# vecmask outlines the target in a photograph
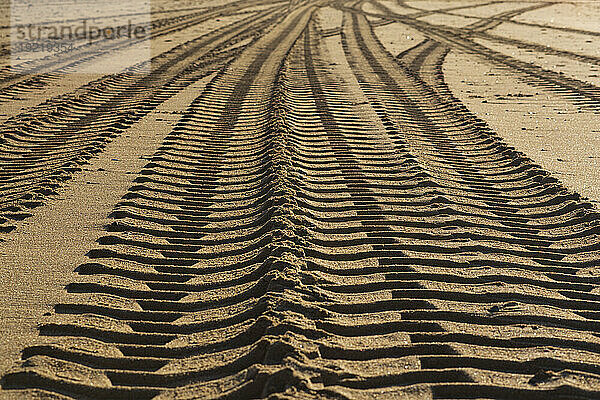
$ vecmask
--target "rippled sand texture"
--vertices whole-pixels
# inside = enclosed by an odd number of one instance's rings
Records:
[[[69,74],[71,67],[102,62],[102,54],[35,61],[35,72],[20,75],[0,67],[0,288],[1,398],[188,399],[437,399],[460,398],[545,399],[600,399],[600,298],[599,127],[600,98],[598,28],[577,22],[600,15],[600,6],[593,3],[445,1],[164,1],[153,3],[152,70],[140,75],[136,64],[118,74]]]

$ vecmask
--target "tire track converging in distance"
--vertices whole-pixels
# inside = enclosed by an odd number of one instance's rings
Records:
[[[43,124],[38,133],[57,137],[28,137],[19,141],[38,146],[29,158],[9,165],[24,176],[20,184],[15,171],[5,175],[14,182],[4,190],[18,199],[35,190],[72,156],[83,157],[86,140],[95,140],[93,129],[115,133],[172,90],[217,69],[216,75],[189,106],[110,214],[112,221],[67,288],[65,298],[39,326],[40,341],[23,349],[22,360],[2,377],[2,389],[15,397],[179,399],[270,398],[274,399],[479,398],[539,399],[600,397],[600,288],[597,275],[600,264],[600,212],[502,139],[453,96],[445,83],[441,67],[448,50],[460,47],[505,64],[556,90],[564,90],[592,108],[598,105],[594,88],[477,46],[462,30],[440,28],[409,17],[383,13],[369,22],[362,9],[363,1],[296,1],[263,10],[182,45],[160,59],[165,65],[149,79],[117,76],[81,91],[90,99],[103,99],[112,89],[120,101],[89,106],[67,97],[62,115],[40,107],[4,125],[13,128]],[[430,37],[395,57],[379,41],[372,28],[392,20],[417,28]],[[315,17],[320,7],[336,7],[344,16],[325,29]],[[481,33],[496,23],[491,16],[470,28]],[[83,122],[63,137],[65,125],[80,117]],[[42,153],[46,167],[35,170],[31,161]],[[114,131],[105,126],[120,117]]]
[[[505,68],[513,73],[519,74],[525,82],[555,92],[568,98],[576,104],[596,111],[600,101],[600,89],[596,86],[577,79],[568,77],[561,74],[501,53],[481,45],[470,39],[468,35],[457,33],[454,29],[430,24],[407,16],[397,15],[386,9],[390,14],[373,14],[379,17],[396,20],[418,30],[427,36],[447,46],[481,57]],[[363,13],[359,8],[355,7],[342,6],[341,9]],[[566,53],[559,50],[555,50],[550,53]]]
[[[39,106],[9,119],[2,126],[0,165],[0,188],[2,195],[0,202],[0,230],[9,231],[16,227],[11,221],[24,219],[30,214],[28,210],[43,204],[44,197],[53,193],[71,173],[79,170],[81,164],[101,150],[109,140],[122,132],[162,102],[172,96],[184,87],[218,70],[243,50],[244,46],[235,47],[236,43],[253,38],[280,17],[277,10],[265,11],[258,16],[246,18],[204,36],[196,38],[154,58],[152,72],[148,75],[136,73],[135,68],[126,73],[106,76],[83,87],[70,94],[49,100]]]
[[[141,41],[147,41],[182,30],[191,26],[197,25],[225,15],[239,13],[245,6],[249,5],[247,0],[241,0],[215,7],[209,10],[197,11],[183,15],[167,17],[151,21],[151,34],[147,37],[137,40],[105,41],[99,41],[89,44],[84,44],[65,54],[53,55],[37,60],[26,62],[21,65],[8,66],[0,69],[0,99],[6,98],[10,99],[12,95],[18,94],[24,91],[38,90],[43,88],[51,81],[61,76],[61,74],[68,73],[69,69],[85,62],[89,62],[105,54],[134,45]],[[272,3],[267,1],[251,2],[252,7]]]
[[[116,234],[101,239],[102,248],[91,252],[88,256],[96,261],[79,267],[79,273],[90,278],[67,287],[79,300],[57,306],[58,322],[41,327],[41,334],[67,339],[53,345],[31,348],[25,352],[29,364],[39,365],[5,377],[5,386],[36,389],[73,395],[91,393],[96,397],[125,398],[151,398],[163,390],[172,390],[209,379],[216,385],[256,396],[278,390],[278,377],[289,374],[290,368],[273,365],[286,349],[286,340],[263,332],[269,325],[287,317],[278,311],[279,304],[294,302],[283,291],[298,279],[289,218],[291,197],[286,182],[287,161],[277,109],[274,84],[285,55],[311,17],[314,8],[303,6],[294,11],[272,31],[246,50],[247,57],[240,58],[215,78],[186,114],[144,171],[126,199],[114,212],[115,224],[108,228]],[[86,374],[88,384],[63,378],[59,371],[66,370]],[[218,259],[220,267],[202,268],[199,262]],[[247,384],[235,387],[241,377]],[[248,132],[248,122],[255,129]]]
[[[458,333],[470,331],[467,324],[476,325],[482,342],[488,326],[510,326],[521,318],[547,329],[596,330],[595,303],[575,305],[579,300],[592,297],[561,291],[557,298],[544,290],[545,296],[531,296],[515,287],[503,288],[519,281],[512,271],[521,270],[532,274],[531,285],[545,287],[548,280],[574,282],[575,274],[581,268],[592,268],[598,263],[594,232],[598,229],[598,215],[589,204],[579,202],[534,165],[500,142],[464,110],[457,109],[423,82],[394,63],[375,39],[365,18],[355,14],[348,18],[344,34],[346,51],[359,81],[372,101],[383,103],[381,112],[391,113],[398,129],[425,173],[424,180],[437,196],[437,210],[430,212],[427,224],[420,222],[415,225],[428,231],[440,227],[445,234],[420,233],[422,244],[402,248],[415,255],[396,258],[394,264],[419,266],[416,271],[430,273],[442,269],[491,271],[502,284],[479,291],[464,279],[464,285],[452,282],[446,273],[435,283],[430,280],[425,289],[393,291],[393,298],[429,301],[435,309],[402,312],[402,319],[436,321],[449,333],[410,335],[423,343],[446,343],[435,339],[451,335],[453,348],[458,354],[421,358],[421,369],[426,365],[480,369],[474,376],[495,375],[498,383],[504,373],[532,373],[546,365],[567,365],[559,349],[554,357],[537,359],[521,366],[520,372],[514,369],[517,364],[499,359],[484,361],[489,350],[464,336],[465,342],[460,341]],[[440,385],[433,390],[434,395],[456,397],[471,396],[482,391],[501,397],[510,395],[528,398],[529,387],[521,391],[508,387],[516,384],[511,377],[509,386],[485,385],[486,377],[481,383]],[[572,323],[555,324],[546,307],[558,307],[573,312]],[[570,240],[586,236],[591,246],[570,246]],[[471,311],[462,313],[453,310],[453,302],[465,303]],[[560,230],[567,226],[573,226],[575,236]],[[583,368],[585,374],[594,370],[571,363],[570,368]],[[462,227],[470,227],[470,233],[461,233]],[[441,219],[435,224],[432,215],[439,215]],[[592,359],[590,354],[576,359]],[[404,273],[392,273],[400,279]],[[428,244],[427,237],[437,242]]]

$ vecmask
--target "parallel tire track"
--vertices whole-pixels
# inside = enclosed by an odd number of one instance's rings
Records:
[[[79,279],[67,286],[69,300],[55,306],[55,314],[39,328],[44,341],[23,351],[23,362],[3,377],[2,388],[23,395],[105,398],[273,398],[328,399],[425,397],[430,398],[497,398],[528,399],[600,397],[600,323],[598,281],[594,273],[600,264],[600,213],[526,157],[508,146],[448,92],[440,67],[449,47],[427,40],[395,59],[378,41],[367,19],[359,12],[345,11],[340,45],[310,21],[317,6],[294,3],[272,29],[254,41],[221,70],[187,110],[111,214],[113,221],[85,264],[78,266]]]
[[[40,105],[10,119],[2,125],[3,134],[0,138],[0,191],[2,195],[0,202],[0,229],[7,231],[14,229],[13,221],[25,218],[30,214],[28,210],[42,204],[45,196],[54,193],[56,188],[93,155],[102,150],[109,140],[119,134],[167,99],[189,84],[218,70],[243,50],[243,46],[229,48],[247,38],[251,39],[279,18],[278,9],[264,12],[258,16],[250,17],[201,37],[192,40],[154,58],[152,72],[147,75],[134,72],[107,76],[82,87],[70,94],[51,99]]]
[[[79,273],[90,279],[68,286],[78,299],[75,303],[57,305],[58,321],[41,327],[41,334],[55,337],[58,341],[51,345],[34,347],[25,351],[26,365],[23,370],[6,376],[3,386],[15,389],[32,388],[51,393],[117,398],[150,398],[162,392],[204,381],[206,397],[214,384],[252,398],[280,390],[278,380],[290,372],[283,366],[273,369],[289,347],[288,339],[277,337],[278,326],[285,326],[286,314],[277,310],[290,301],[283,288],[293,288],[298,277],[294,233],[289,231],[291,194],[286,184],[288,159],[283,144],[275,80],[286,54],[310,18],[313,8],[300,7],[283,22],[246,51],[247,57],[238,59],[216,77],[185,115],[114,213],[115,223],[110,229],[116,234],[102,239],[103,247],[88,254],[95,262],[79,266]],[[65,378],[61,370],[87,376],[86,383]],[[218,260],[218,268],[203,268],[198,263],[203,259]],[[240,378],[249,382],[236,388]],[[248,132],[246,123],[251,123],[255,131]]]
[[[558,278],[554,273],[568,275],[598,262],[595,246],[585,248],[577,245],[569,251],[569,238],[555,231],[561,226],[572,226],[574,231],[597,230],[598,214],[587,204],[571,197],[535,165],[507,147],[464,109],[460,109],[415,76],[398,65],[375,39],[364,16],[348,15],[343,37],[350,65],[382,121],[388,121],[390,137],[406,150],[414,161],[415,185],[436,196],[437,207],[421,211],[428,221],[416,220],[411,225],[410,216],[419,217],[418,208],[409,213],[383,213],[388,219],[395,215],[402,218],[396,221],[385,221],[385,228],[377,237],[395,239],[396,243],[383,244],[382,249],[406,253],[387,260],[380,258],[389,268],[400,269],[378,285],[370,284],[373,288],[393,287],[390,278],[398,285],[391,297],[403,308],[401,320],[419,322],[437,322],[439,333],[423,331],[410,335],[411,342],[429,344],[433,346],[450,345],[453,351],[419,357],[421,368],[479,370],[468,374],[473,383],[432,383],[434,396],[449,393],[457,397],[477,396],[484,386],[491,397],[502,397],[512,393],[514,397],[524,398],[549,396],[551,392],[535,395],[531,389],[533,378],[519,389],[498,383],[495,387],[484,384],[489,377],[505,374],[534,374],[537,369],[550,368],[571,369],[585,373],[598,374],[594,364],[586,365],[579,360],[594,359],[582,353],[570,361],[570,356],[579,351],[572,348],[521,364],[498,357],[502,352],[491,350],[485,343],[493,343],[493,336],[483,339],[492,332],[486,325],[508,327],[520,320],[536,324],[547,332],[565,329],[573,331],[571,338],[586,331],[594,332],[598,327],[592,310],[598,306],[594,297],[562,291],[558,297],[542,288],[543,296],[528,295],[509,283],[515,276],[509,270],[535,271],[535,280],[545,287],[549,277]],[[449,284],[449,276],[433,278],[442,270],[481,268],[486,266],[497,273],[494,277],[505,284],[469,294],[475,287],[469,284]],[[548,307],[559,307],[574,314],[559,325],[547,313]],[[464,242],[460,227],[485,227],[486,233],[474,237],[470,232],[468,242]],[[552,395],[564,394],[590,396],[595,394],[564,386]],[[478,325],[475,336],[462,335],[469,323]],[[418,277],[425,273],[428,280],[404,281],[403,276]],[[450,305],[455,302],[462,303],[465,311],[458,312]],[[570,257],[553,257],[555,251],[570,253]],[[423,196],[414,191],[410,201],[418,201]],[[436,227],[444,228],[445,234],[434,234]],[[589,231],[587,241],[594,243],[594,234]],[[524,380],[512,377],[510,386]],[[360,309],[345,307],[356,316]],[[511,254],[510,263],[499,254]],[[353,288],[356,293],[366,290],[357,285]],[[451,342],[437,338],[453,336]],[[587,305],[574,299],[591,300]],[[372,326],[373,333],[383,331]],[[479,254],[485,254],[486,260],[479,259]],[[377,204],[387,204],[382,198]],[[398,228],[390,232],[390,225]]]
[[[49,57],[24,63],[20,65],[5,67],[0,70],[0,99],[8,98],[24,91],[29,91],[41,89],[50,81],[69,71],[69,68],[94,59],[109,52],[134,45],[139,41],[127,40],[123,41],[103,41],[90,45],[84,44],[66,54],[62,54],[58,57]],[[192,26],[200,24],[214,18],[232,13],[237,13],[249,3],[245,0],[241,0],[222,6],[214,7],[210,10],[196,11],[185,15],[162,18],[151,22],[151,35],[140,40],[148,40],[176,32]],[[269,3],[268,1],[252,2],[252,5],[259,5]],[[36,75],[31,77],[32,72]]]
[[[596,86],[543,68],[536,65],[519,60],[478,44],[465,35],[458,33],[454,30],[429,24],[425,22],[403,16],[390,14],[378,15],[382,17],[401,21],[409,26],[418,30],[428,37],[452,48],[456,48],[471,54],[482,57],[518,75],[527,83],[549,90],[566,97],[578,105],[590,109],[597,110],[600,104],[600,89]],[[354,8],[340,7],[354,12],[361,12]],[[561,51],[553,50],[554,54]]]

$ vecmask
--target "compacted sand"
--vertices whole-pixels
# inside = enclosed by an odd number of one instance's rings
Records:
[[[600,6],[590,2],[378,1],[159,1],[153,2],[152,62],[148,75],[125,59],[122,74],[94,74],[94,67],[108,62],[111,48],[80,60],[76,51],[68,58],[35,60],[35,73],[19,74],[8,68],[5,24],[0,28],[2,64],[0,71],[0,376],[0,398],[191,399],[446,399],[451,398],[600,399],[600,155],[599,31],[579,21],[600,16]]]

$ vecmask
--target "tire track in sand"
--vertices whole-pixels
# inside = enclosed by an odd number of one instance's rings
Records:
[[[113,216],[117,221],[108,229],[122,233],[102,239],[103,247],[88,254],[97,262],[81,265],[78,270],[86,280],[69,286],[75,302],[56,306],[57,323],[42,326],[40,334],[56,337],[58,344],[33,347],[25,351],[25,369],[5,376],[4,387],[41,389],[49,392],[115,398],[150,398],[164,390],[204,380],[203,391],[207,396],[216,384],[223,389],[258,395],[278,390],[271,386],[281,374],[286,375],[290,369],[275,367],[274,362],[286,347],[285,341],[269,336],[256,338],[255,332],[264,327],[270,313],[277,317],[277,303],[291,302],[281,290],[294,279],[293,249],[288,249],[286,203],[291,200],[285,184],[286,159],[275,117],[270,110],[273,85],[285,55],[310,18],[313,8],[304,6],[290,13],[285,21],[247,50],[247,55],[234,62],[214,80],[188,111],[157,153]],[[244,329],[247,318],[264,314],[247,333]],[[220,260],[212,267],[197,265],[204,260]],[[68,371],[84,379],[71,379],[60,370]],[[226,271],[241,272],[237,279],[226,276]],[[261,280],[248,269],[258,268]],[[247,132],[249,122],[256,131]],[[200,245],[205,251],[195,252]]]
[[[22,364],[3,377],[3,387],[19,394],[62,394],[69,397],[152,398],[364,398],[412,396],[430,398],[597,398],[600,373],[596,357],[600,351],[597,280],[599,213],[522,155],[507,147],[490,129],[383,50],[364,15],[345,13],[340,46],[334,37],[324,39],[309,21],[315,7],[301,6],[222,71],[192,105],[113,212],[114,223],[78,270],[80,278],[66,288],[72,299],[56,306],[54,322],[42,325],[40,332],[49,342],[24,349]]]
[[[509,22],[521,25],[534,27],[551,29],[566,32],[582,34],[595,36],[599,36],[600,32],[561,26],[541,24],[531,22],[517,21],[511,19],[522,12],[515,13],[516,15],[511,12],[507,12],[506,15],[499,15],[486,18],[482,18],[485,20],[489,20],[489,22],[485,22],[482,20],[482,25],[492,24],[493,21],[497,21],[498,23]],[[412,8],[422,12],[417,14],[412,14],[409,16],[416,17],[437,13],[446,13],[453,16],[453,14],[449,12],[453,9],[428,10],[426,11],[422,9],[413,7],[407,4],[406,1],[399,1],[399,4],[404,7]],[[494,3],[493,1],[489,3],[484,3],[454,8],[454,10],[465,8],[473,8]],[[542,8],[546,7],[546,4],[540,3],[541,4],[531,6],[531,9],[525,11],[532,11],[538,8]],[[461,16],[463,15],[457,14],[457,15]]]
[[[597,111],[600,102],[600,89],[596,86],[577,79],[568,77],[553,71],[545,69],[537,65],[519,60],[481,45],[475,42],[467,36],[457,33],[451,28],[442,27],[411,18],[407,16],[395,15],[391,12],[387,14],[373,14],[373,16],[397,20],[421,32],[432,39],[445,45],[475,55],[482,57],[519,75],[526,83],[543,88],[564,96],[572,101],[576,105]],[[353,12],[364,13],[359,8],[343,6],[340,8]],[[552,52],[561,52],[559,49]]]
[[[542,340],[538,332],[524,341],[530,341],[528,351],[535,354],[534,348],[566,336],[563,329],[573,332],[571,337],[598,330],[594,309],[598,299],[566,289],[572,282],[586,282],[581,271],[598,265],[594,232],[598,226],[598,214],[587,204],[578,200],[526,159],[507,148],[484,126],[463,110],[459,110],[392,59],[375,39],[366,20],[360,15],[347,16],[344,33],[345,47],[350,63],[363,89],[381,116],[388,112],[392,121],[397,121],[395,136],[402,139],[425,173],[423,186],[428,187],[438,196],[436,209],[420,213],[422,218],[411,223],[404,216],[397,224],[414,228],[409,234],[386,232],[383,237],[417,237],[420,241],[411,245],[395,246],[408,254],[380,262],[403,271],[387,274],[387,279],[405,284],[403,277],[427,277],[422,288],[392,290],[392,299],[429,302],[431,307],[421,310],[400,310],[403,321],[438,322],[441,331],[411,333],[411,341],[416,343],[451,344],[454,353],[419,357],[421,368],[459,369],[467,372],[473,383],[438,383],[430,385],[434,397],[467,397],[484,393],[491,397],[532,398],[563,394],[593,397],[595,392],[580,392],[580,388],[568,387],[535,388],[538,378],[529,378],[545,368],[572,369],[575,374],[597,374],[592,355],[582,348],[577,356],[571,359],[571,349],[582,344],[563,342],[559,347],[570,347],[569,351],[558,350],[550,356],[543,350],[543,356],[519,356],[520,351],[507,340],[490,344],[504,335],[521,339],[524,335],[513,330],[517,324],[534,324],[548,335]],[[571,240],[575,238],[561,229],[571,225],[581,239],[592,247]],[[517,270],[528,276],[528,291],[520,290],[516,281],[525,284]],[[567,290],[548,290],[553,285],[562,286]],[[503,341],[510,350],[510,357],[502,348]],[[432,234],[436,228],[444,228],[438,234]],[[483,286],[472,285],[478,278]],[[555,257],[554,252],[571,255]],[[550,308],[561,308],[565,314]],[[492,377],[496,384],[487,383]],[[529,361],[519,363],[521,357]]]
[[[6,236],[0,247],[0,262],[3,267],[0,271],[0,286],[4,288],[0,296],[3,308],[0,324],[0,373],[4,373],[18,357],[23,347],[36,341],[38,322],[43,321],[56,304],[64,301],[64,286],[76,279],[74,266],[86,261],[85,253],[94,247],[94,241],[104,234],[104,225],[111,222],[106,218],[122,195],[126,193],[137,173],[161,144],[181,115],[181,108],[191,103],[212,77],[208,77],[189,85],[182,91],[166,101],[128,129],[127,133],[108,144],[102,153],[87,165],[67,183],[58,196],[41,208],[14,233]],[[28,249],[24,255],[23,248]]]
[[[15,229],[15,222],[31,216],[30,209],[42,205],[46,196],[54,194],[61,185],[89,159],[102,150],[107,143],[160,104],[191,83],[218,70],[243,50],[243,46],[228,48],[248,38],[252,38],[279,18],[277,11],[267,11],[256,16],[244,19],[203,36],[186,42],[155,58],[153,70],[149,75],[134,72],[107,76],[89,84],[72,93],[52,99],[6,121],[2,126],[3,133],[0,144],[0,191],[2,195],[0,202],[0,229],[6,232]]]
[[[186,15],[162,18],[158,20],[151,21],[151,32],[150,36],[137,41],[126,40],[113,42],[107,41],[94,43],[90,46],[86,44],[78,47],[68,53],[57,56],[49,56],[39,60],[33,60],[19,65],[3,67],[0,71],[0,99],[11,97],[25,91],[35,91],[44,88],[48,83],[64,74],[69,72],[69,68],[91,61],[100,56],[112,51],[128,47],[140,42],[153,39],[182,30],[220,16],[237,13],[248,4],[247,0],[242,0],[225,5],[214,7],[209,10],[191,12]],[[268,1],[252,2],[253,6],[271,3]]]

